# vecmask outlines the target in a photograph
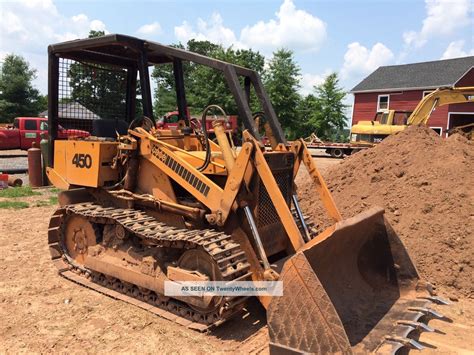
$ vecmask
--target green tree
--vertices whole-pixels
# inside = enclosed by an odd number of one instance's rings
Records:
[[[78,103],[102,118],[107,119],[107,118],[114,119],[116,118],[123,119],[125,115],[126,99],[126,72],[124,69],[115,67],[110,65],[99,65],[92,63],[72,63],[68,69],[69,84],[71,91],[70,97],[61,97],[60,91],[60,100],[65,100]],[[103,31],[90,31],[89,38],[98,37],[105,35]]]
[[[309,94],[305,97],[302,97],[299,102],[297,111],[298,123],[295,130],[295,134],[298,138],[303,137],[301,138],[309,137],[312,133],[319,132],[319,122],[320,118],[319,113],[321,110],[320,103],[317,99],[313,94]]]
[[[16,116],[35,116],[46,108],[44,97],[42,97],[37,89],[33,87],[32,82],[36,77],[36,70],[31,68],[28,62],[20,56],[14,54],[10,54],[5,57],[0,69],[0,122],[11,122]]]
[[[153,110],[154,114],[157,118],[164,115],[165,113],[176,110],[177,106],[175,87],[172,64],[166,63],[168,64],[156,65],[151,74],[156,83],[156,87],[154,91],[154,97],[155,97]],[[185,75],[185,80],[187,80],[188,63],[184,63],[183,68]],[[180,44],[173,44],[170,46],[184,50],[184,46]]]
[[[300,95],[298,91],[300,87],[300,67],[296,64],[292,50],[280,49],[274,52],[270,61],[264,77],[265,86],[276,113],[285,132],[290,138],[294,138],[298,130],[298,110],[300,99]]]
[[[346,117],[345,112],[348,106],[343,103],[346,93],[339,85],[339,79],[337,73],[331,73],[322,84],[315,87],[316,102],[314,107],[317,111],[311,121],[314,122],[314,128],[318,136],[323,139],[341,140],[343,135],[343,131],[346,124]]]

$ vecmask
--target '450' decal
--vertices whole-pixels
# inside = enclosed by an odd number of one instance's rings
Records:
[[[92,159],[90,154],[80,154],[76,153],[73,158],[72,160],[72,164],[76,166],[78,168],[85,168],[87,169],[91,168],[92,164]]]

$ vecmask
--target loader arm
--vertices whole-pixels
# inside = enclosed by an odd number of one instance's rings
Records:
[[[460,87],[456,88],[440,88],[425,96],[419,103],[408,119],[407,124],[410,125],[417,125],[426,124],[431,114],[437,107],[449,104],[474,102],[474,87]]]
[[[198,171],[193,165],[174,152],[176,148],[156,138],[149,133],[139,128],[137,131],[129,131],[134,135],[140,137],[142,142],[140,146],[140,151],[141,155],[167,174],[171,178],[182,186],[198,200],[212,211],[207,218],[211,224],[224,225],[231,210],[238,208],[234,203],[243,182],[250,179],[253,173],[253,169],[249,169],[250,165],[250,158],[253,151],[253,144],[248,142],[244,143],[240,152],[235,161],[235,168],[229,174],[224,188],[222,188],[209,178],[203,173]]]
[[[294,177],[295,179],[302,161],[304,163],[315,185],[315,187],[328,214],[335,222],[341,221],[342,217],[329,190],[310,153],[303,138],[299,139],[292,144],[289,150],[293,151],[296,157],[294,169]]]

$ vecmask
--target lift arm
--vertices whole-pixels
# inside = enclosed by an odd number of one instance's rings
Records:
[[[407,125],[415,125],[426,124],[433,110],[440,106],[457,103],[465,103],[474,102],[474,87],[460,87],[456,88],[440,88],[425,96],[419,103],[408,119]]]

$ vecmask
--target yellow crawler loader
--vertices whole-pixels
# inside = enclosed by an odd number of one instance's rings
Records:
[[[59,207],[50,220],[48,240],[53,262],[63,277],[117,299],[125,301],[193,329],[204,330],[220,325],[241,311],[249,298],[240,296],[167,296],[165,286],[166,281],[222,281],[233,285],[242,281],[283,281],[283,296],[258,296],[267,313],[270,353],[394,352],[404,347],[422,349],[421,345],[409,336],[414,330],[433,331],[424,321],[441,316],[428,306],[433,302],[444,302],[431,294],[429,284],[421,280],[403,245],[384,217],[384,209],[374,208],[344,221],[302,139],[288,144],[260,79],[255,71],[182,50],[123,35],[108,35],[101,37],[49,45],[49,147],[47,175],[53,184],[64,191],[59,194]],[[189,125],[185,91],[185,75],[188,69],[199,64],[213,70],[226,82],[245,128],[240,150],[231,146],[222,121],[214,122],[217,144],[208,138],[204,123],[208,112],[214,111],[226,117],[219,106],[211,105],[204,109],[202,130]],[[149,67],[166,64],[172,71],[180,121],[177,129],[156,130],[153,120]],[[320,232],[299,207],[295,178],[303,164],[314,182],[316,200],[318,195],[335,224]],[[251,109],[250,98],[256,98],[262,110],[259,120],[271,142],[271,149],[264,149]],[[57,133],[59,126],[80,128],[92,132],[88,138],[60,140]]]

